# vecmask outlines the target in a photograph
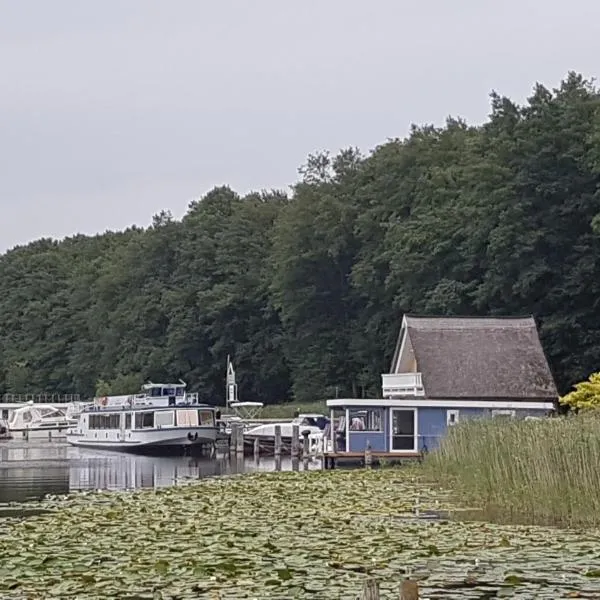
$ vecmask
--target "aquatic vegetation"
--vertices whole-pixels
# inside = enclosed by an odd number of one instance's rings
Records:
[[[453,599],[493,597],[496,592],[515,598],[556,598],[577,591],[579,597],[600,592],[599,550],[600,532],[580,532],[537,527],[519,527],[415,517],[417,500],[420,512],[452,509],[447,492],[424,482],[415,468],[404,469],[271,473],[207,480],[170,488],[118,493],[84,493],[44,501],[43,507],[51,512],[20,520],[5,520],[0,545],[0,598],[39,600],[55,598],[181,599],[218,598],[222,600],[250,598],[354,598],[369,574],[381,582],[382,598],[397,598],[399,585],[407,569],[420,582],[423,597]]]
[[[596,468],[600,461],[600,415],[592,412],[575,416],[531,421],[483,419],[464,422],[453,428],[442,442],[439,450],[430,454],[425,462],[425,468],[434,479],[460,491],[459,496],[493,511],[507,521],[546,524],[600,526],[600,471]]]

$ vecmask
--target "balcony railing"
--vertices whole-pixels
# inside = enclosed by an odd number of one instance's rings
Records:
[[[424,391],[421,373],[400,373],[398,374],[382,374],[382,392],[384,398],[388,398],[402,396],[424,396]]]

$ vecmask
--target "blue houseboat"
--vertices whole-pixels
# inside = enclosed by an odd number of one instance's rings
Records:
[[[428,317],[404,315],[390,371],[382,376],[382,399],[332,399],[326,402],[331,412],[331,423],[338,423],[329,433],[326,456],[336,457],[363,455],[368,444],[373,455],[411,457],[436,448],[449,427],[465,419],[483,417],[527,418],[546,416],[557,407],[558,395],[554,380],[540,342],[534,318]]]

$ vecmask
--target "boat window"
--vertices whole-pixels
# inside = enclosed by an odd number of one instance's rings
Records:
[[[176,388],[176,393],[175,395],[179,397],[183,397],[184,393],[184,388],[180,387],[181,388]]]
[[[350,431],[360,431],[383,432],[383,411],[380,407],[376,409],[351,409],[349,412]]]
[[[121,416],[120,413],[110,413],[108,414],[97,414],[89,415],[88,426],[89,429],[119,429],[120,427]]]
[[[22,415],[23,419],[23,421],[27,423],[32,421],[31,411],[24,411]]]
[[[200,426],[214,426],[214,412],[211,410],[198,410],[198,422]]]
[[[177,411],[176,416],[176,420],[177,426],[184,427],[194,427],[198,426],[198,411],[193,409],[181,409]]]
[[[150,389],[150,394],[148,394],[152,397],[160,397],[163,395],[163,391],[162,388],[156,387]]]
[[[125,429],[131,429],[131,413],[126,413],[125,416]]]
[[[155,413],[155,427],[174,426],[174,411],[159,411]]]
[[[137,412],[135,415],[135,425],[136,429],[150,428],[154,428],[154,412],[147,411],[149,412]]]

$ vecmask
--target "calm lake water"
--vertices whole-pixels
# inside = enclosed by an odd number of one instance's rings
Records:
[[[290,457],[281,457],[279,466],[273,457],[261,457],[257,463],[252,457],[246,458],[168,457],[137,456],[123,453],[75,448],[62,441],[30,441],[12,440],[0,443],[0,504],[40,499],[47,494],[63,494],[79,490],[102,489],[113,490],[160,487],[174,485],[182,478],[198,478],[258,471],[291,470],[293,466]],[[311,461],[308,469],[320,469],[320,461]],[[301,461],[298,469],[304,469]]]

